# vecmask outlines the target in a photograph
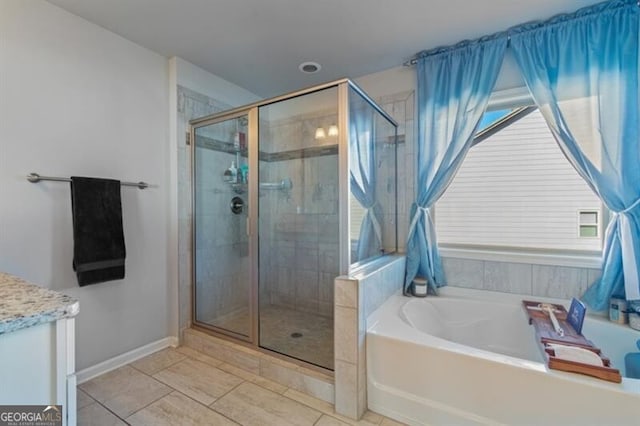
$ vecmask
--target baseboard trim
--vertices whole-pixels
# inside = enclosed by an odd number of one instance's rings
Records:
[[[82,370],[76,373],[77,383],[80,384],[120,367],[158,351],[168,347],[174,347],[178,346],[178,338],[174,336],[170,336],[156,341],[132,350],[99,363],[95,365]]]

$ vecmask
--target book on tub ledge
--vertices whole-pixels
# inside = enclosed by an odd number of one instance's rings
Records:
[[[587,375],[611,382],[620,383],[622,379],[619,370],[612,367],[609,359],[604,356],[598,348],[581,333],[586,309],[582,303],[574,299],[569,312],[562,305],[523,300],[523,305],[528,316],[530,324],[534,326],[537,340],[545,355],[548,368]]]

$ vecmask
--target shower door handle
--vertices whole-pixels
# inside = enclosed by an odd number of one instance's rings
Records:
[[[246,234],[247,236],[251,236],[250,221],[248,216],[246,219]]]

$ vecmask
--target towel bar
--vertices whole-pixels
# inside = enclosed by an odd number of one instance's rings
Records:
[[[50,181],[71,182],[70,178],[53,177],[47,176],[42,176],[36,173],[31,173],[27,176],[27,180],[32,183],[36,183],[43,180]],[[125,182],[121,182],[121,186],[134,186],[140,189],[144,189],[149,187],[149,184],[143,181],[139,182]]]

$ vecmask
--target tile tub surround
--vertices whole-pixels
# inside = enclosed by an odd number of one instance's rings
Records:
[[[392,426],[401,424],[373,412],[366,412],[361,421],[354,421],[336,413],[331,404],[257,375],[186,346],[171,348],[160,351],[80,385],[77,392],[78,424],[121,425],[237,425],[325,425],[353,425],[372,426],[379,425]]]
[[[335,319],[334,323],[335,349],[335,411],[352,419],[358,419],[367,411],[366,378],[366,318],[392,295],[402,288],[405,270],[405,255],[392,255],[377,259],[365,265],[348,276],[342,276],[335,279]]]
[[[455,287],[459,287],[519,294],[560,299],[580,298],[586,290],[600,275],[600,269],[508,262],[490,261],[447,257],[443,257],[443,266],[448,284]]]
[[[267,380],[295,390],[330,403],[334,404],[334,390],[333,377],[328,373],[321,372],[324,370],[307,368],[300,365],[254,349],[192,329],[184,331],[184,343],[187,347],[211,357],[218,359],[237,368]]]
[[[57,292],[40,287],[8,273],[0,272],[0,335],[40,324],[56,321],[60,319],[75,317],[79,311],[79,303],[77,299]]]

